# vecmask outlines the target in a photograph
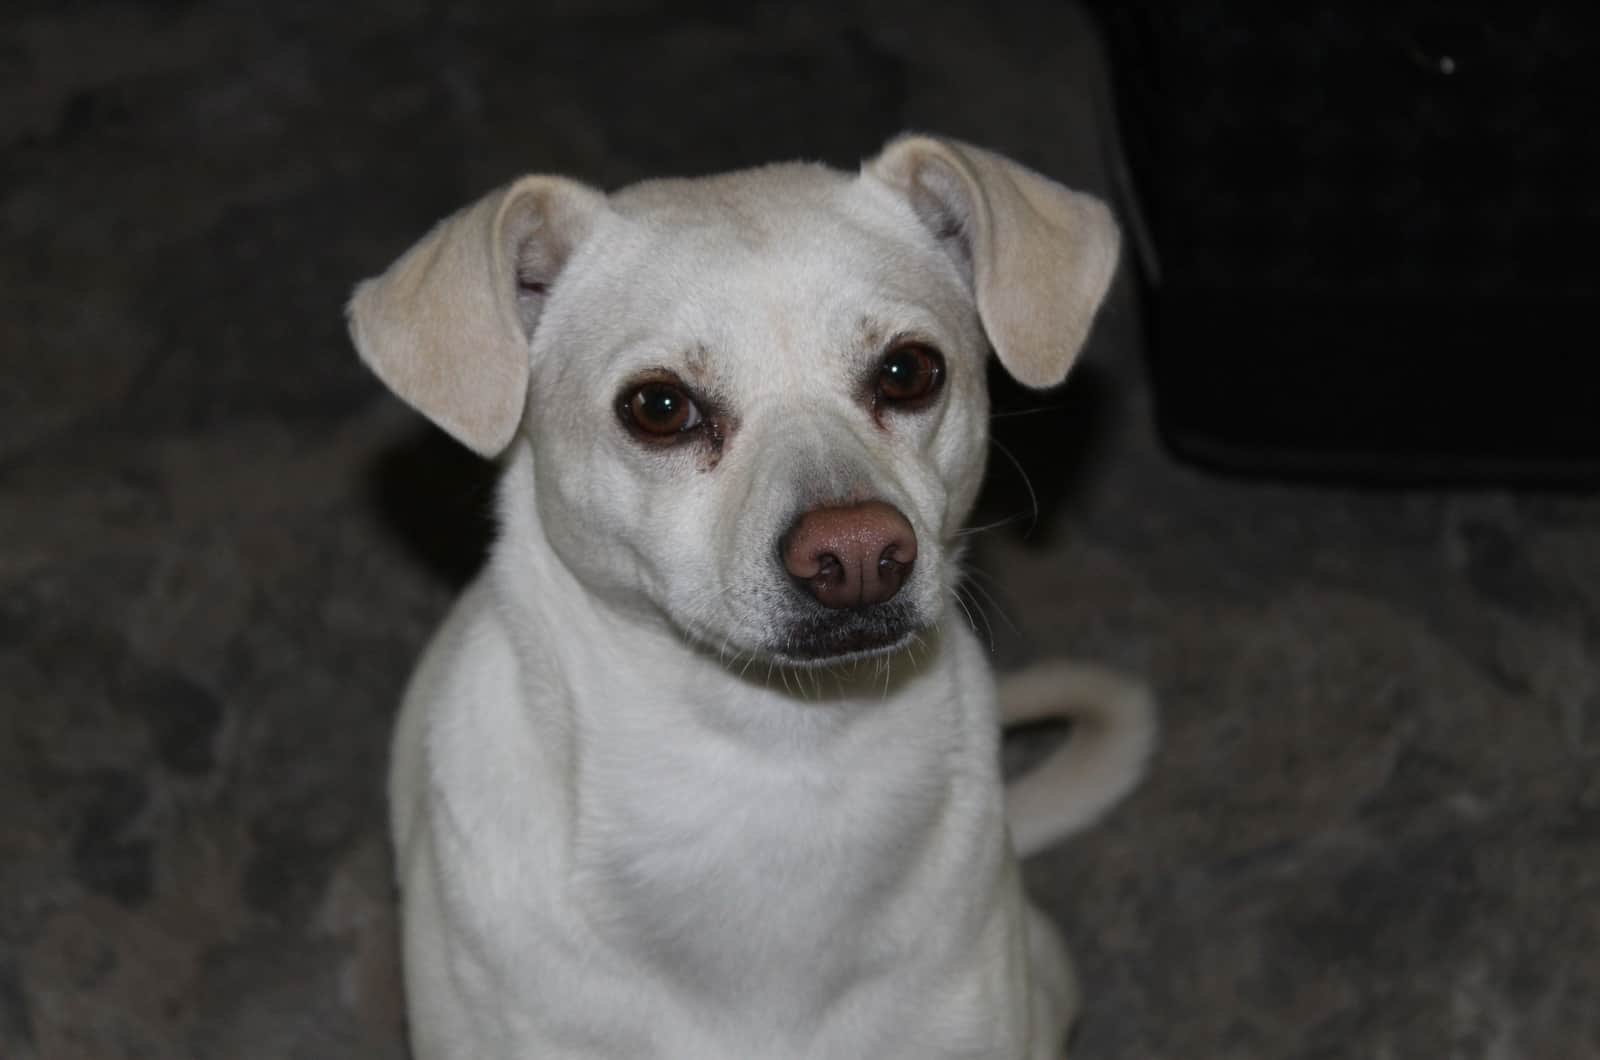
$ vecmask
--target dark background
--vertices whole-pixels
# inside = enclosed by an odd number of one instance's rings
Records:
[[[1589,353],[1600,346],[1594,304],[1600,281],[1600,164],[1600,6],[1569,0],[1511,5],[1474,0],[1408,0],[1384,5],[1232,2],[1176,5],[1126,0],[1101,3],[1116,91],[1124,214],[1138,231],[1156,409],[1164,437],[1184,456],[1233,471],[1371,483],[1600,485],[1600,367]]]
[[[995,147],[1073,186],[1111,194],[1121,160],[1106,134],[1110,80],[1090,22],[1077,6],[866,4],[852,10],[578,1],[496,5],[10,3],[0,38],[0,719],[0,1055],[10,1058],[402,1056],[382,787],[388,728],[409,664],[482,553],[492,474],[383,393],[348,348],[340,308],[353,281],[379,270],[440,216],[521,171],[565,172],[605,186],[798,156],[852,165],[902,127],[938,131]],[[1156,438],[1135,272],[1126,270],[1073,382],[1051,395],[1002,390],[991,475],[972,584],[1000,665],[1065,651],[1149,676],[1164,705],[1164,746],[1142,791],[1094,832],[1029,863],[1029,885],[1066,930],[1085,978],[1080,1057],[1600,1057],[1600,662],[1600,501],[1577,492],[1316,487],[1225,478],[1176,463]],[[1201,348],[1184,365],[1214,381]]]

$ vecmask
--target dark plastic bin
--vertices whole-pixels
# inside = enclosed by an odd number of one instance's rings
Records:
[[[1146,290],[1151,368],[1160,431],[1181,456],[1232,471],[1399,482],[1600,484],[1600,4],[1449,5],[1159,4],[1096,4],[1113,71],[1115,121],[1124,169],[1124,208]]]

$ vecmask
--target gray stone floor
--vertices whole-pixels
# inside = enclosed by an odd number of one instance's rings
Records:
[[[803,155],[849,164],[902,126],[939,130],[1001,148],[1081,187],[1105,186],[1093,121],[1097,58],[1077,11],[870,2],[850,14],[707,2],[690,16],[656,0],[504,6],[18,2],[0,35],[0,355],[0,1056],[13,1059],[402,1057],[381,781],[392,708],[412,657],[482,550],[489,474],[380,393],[347,348],[339,308],[350,283],[380,267],[438,216],[518,171],[560,170],[604,184]],[[1164,745],[1146,787],[1098,830],[1029,864],[1029,882],[1072,937],[1088,990],[1079,1057],[1581,1058],[1600,1054],[1600,500],[1505,493],[1329,491],[1228,481],[1176,466],[1155,444],[1125,282],[1075,383],[995,425],[1039,489],[1042,516],[985,534],[978,554],[1000,661],[1063,650],[1148,674],[1164,701]],[[1027,509],[1015,469],[997,459],[984,517]]]

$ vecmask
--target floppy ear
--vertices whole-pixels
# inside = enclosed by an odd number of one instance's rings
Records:
[[[602,193],[562,178],[534,176],[521,179],[444,220],[382,274],[358,284],[347,310],[352,338],[361,359],[399,396],[468,447],[485,456],[495,456],[507,446],[520,426],[529,378],[530,339],[553,282],[605,203]]]
[[[1084,342],[1115,271],[1120,242],[1118,229],[1106,205],[1093,197],[1070,190],[1006,158],[960,142],[907,135],[890,142],[863,170],[900,193],[963,269],[974,292],[982,324],[1002,364],[1018,381],[1033,387],[1052,386],[1063,379]]]

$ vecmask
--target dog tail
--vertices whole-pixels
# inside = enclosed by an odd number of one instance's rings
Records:
[[[1028,857],[1091,825],[1131,792],[1141,778],[1156,741],[1158,727],[1153,696],[1145,685],[1105,668],[1063,660],[1048,660],[1000,677],[998,695],[1002,725],[1008,728],[1048,720],[1063,719],[1072,725],[1067,740],[1035,768],[1008,783],[1005,807],[1017,855]]]

